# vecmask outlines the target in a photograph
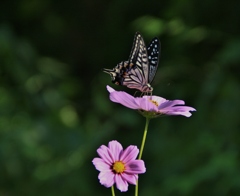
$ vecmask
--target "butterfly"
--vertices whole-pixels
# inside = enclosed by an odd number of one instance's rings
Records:
[[[113,83],[120,85],[126,86],[130,88],[136,89],[144,93],[150,93],[154,90],[150,85],[154,78],[158,67],[159,58],[160,50],[160,42],[158,38],[154,37],[148,46],[146,48],[143,38],[139,32],[136,32],[133,44],[130,55],[128,60],[120,62],[115,68],[111,69],[103,69],[104,72],[110,74]]]

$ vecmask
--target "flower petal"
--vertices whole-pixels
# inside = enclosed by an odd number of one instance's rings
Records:
[[[114,161],[119,161],[120,159],[120,154],[123,150],[123,148],[121,144],[115,140],[114,140],[110,142],[109,142],[108,146],[114,158]]]
[[[193,108],[188,106],[175,106],[173,107],[165,108],[159,111],[161,112],[161,113],[169,115],[182,115],[186,117],[190,117],[192,114],[191,115],[190,111],[195,111],[197,110]]]
[[[182,115],[188,117],[190,117],[192,114],[191,115],[190,111],[197,111],[193,108],[188,106],[184,106],[185,103],[183,100],[174,100],[172,101],[168,100],[164,100],[166,101],[159,104],[159,108],[158,106],[159,111],[158,112],[163,114],[170,115]],[[181,106],[182,104],[183,106]]]
[[[125,149],[122,153],[120,157],[120,160],[124,162],[124,163],[128,163],[130,161],[135,160],[139,152],[139,149],[135,146],[131,145]]]
[[[125,168],[126,166],[125,172],[129,174],[138,174],[145,173],[146,171],[145,165],[143,160],[134,160],[128,163],[126,163]]]
[[[159,110],[163,108],[172,107],[176,105],[183,105],[186,103],[182,100],[177,100],[169,101],[171,100],[166,100],[166,101],[158,105],[160,106],[158,108]]]
[[[107,88],[108,92],[109,90],[110,95],[110,97],[109,95],[111,101],[124,105],[126,107],[133,109],[139,109],[138,105],[135,102],[135,98],[132,96],[122,91],[116,91],[110,87],[108,85]]]
[[[138,175],[129,174],[125,173],[123,173],[122,176],[128,183],[136,185],[137,179],[138,179]]]
[[[106,187],[111,187],[114,183],[115,182],[114,179],[115,174],[111,172],[100,172],[98,176],[98,178],[100,181],[100,183]]]
[[[128,185],[127,181],[123,179],[121,175],[115,175],[115,177],[116,187],[122,192],[126,192],[128,189]]]
[[[109,93],[116,91],[111,87],[107,85],[107,89]]]
[[[106,163],[103,159],[99,158],[94,158],[92,161],[92,162],[97,170],[100,171],[111,171],[111,169],[110,165]]]
[[[104,145],[101,145],[97,150],[98,155],[108,164],[111,165],[114,161],[114,157],[110,150],[109,149],[109,148]]]

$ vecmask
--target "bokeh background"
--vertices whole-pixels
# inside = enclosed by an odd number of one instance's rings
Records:
[[[162,196],[207,195],[215,196],[230,195],[240,195],[240,119],[239,115],[240,107],[239,101],[240,93],[239,78],[240,74],[240,1],[234,0],[225,1],[209,0],[182,1],[170,0],[129,1],[125,0],[67,0],[30,0],[4,1],[0,2],[0,196],[30,196],[111,195],[111,191],[98,183],[98,172],[91,163],[92,159],[97,156],[96,149],[114,139],[122,143],[125,148],[130,144],[140,146],[145,120],[138,112],[109,101],[106,85],[135,94],[132,90],[112,84],[109,75],[102,73],[102,68],[113,68],[117,63],[128,59],[135,32],[140,31],[147,44],[155,35],[161,40],[162,50],[158,72],[153,83],[154,94],[170,99],[184,99],[186,104],[197,109],[190,118],[180,116],[160,117],[151,121],[143,157],[148,171],[140,177],[140,195]],[[121,195],[133,195],[134,185],[129,185],[129,191]],[[116,190],[116,194],[120,196],[120,192]]]

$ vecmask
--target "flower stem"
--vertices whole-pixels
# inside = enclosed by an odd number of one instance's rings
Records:
[[[111,186],[111,188],[112,196],[115,196],[114,186],[115,185]]]
[[[140,151],[138,158],[140,160],[142,157],[142,155],[145,143],[148,129],[149,121],[150,123],[150,118],[146,118],[146,122],[144,132],[141,146]]]
[[[149,121],[150,123],[150,118],[147,118],[146,116],[146,122],[143,136],[141,145],[140,152],[138,157],[139,161],[142,157],[142,155],[146,139],[148,129]],[[135,196],[138,196],[138,180],[137,180],[135,188]]]

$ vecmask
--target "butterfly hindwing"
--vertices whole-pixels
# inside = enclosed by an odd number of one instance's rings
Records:
[[[160,51],[160,43],[158,38],[153,38],[151,42],[150,43],[147,48],[148,58],[149,66],[148,79],[148,83],[150,83],[152,82],[154,78],[158,67]]]

